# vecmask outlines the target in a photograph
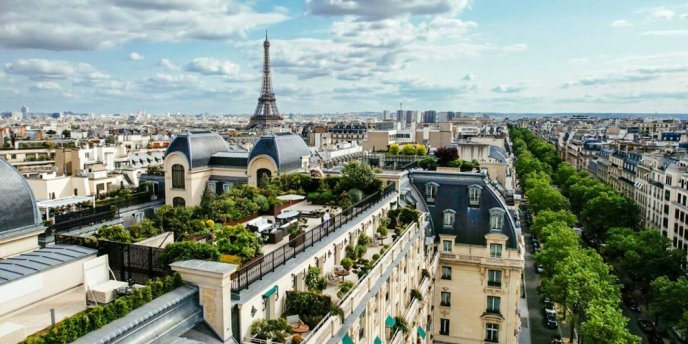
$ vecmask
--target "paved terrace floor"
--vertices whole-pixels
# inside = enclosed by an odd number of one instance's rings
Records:
[[[288,260],[282,265],[278,267],[271,273],[266,274],[263,278],[254,282],[244,289],[239,292],[236,303],[241,304],[256,295],[256,291],[264,290],[275,284],[278,279],[288,274],[302,264],[307,260],[312,259],[314,254],[323,248],[333,244],[334,239],[348,232],[354,227],[360,224],[361,220],[369,216],[376,211],[380,207],[372,206],[332,233],[297,255],[296,257]],[[395,192],[392,192],[380,201],[379,204],[389,203],[399,195]],[[316,219],[318,225],[321,219]],[[288,243],[283,240],[282,244]],[[269,252],[265,249],[264,253]]]
[[[9,322],[15,323],[25,327],[27,335],[37,332],[51,325],[51,320],[50,309],[55,309],[55,321],[58,322],[66,318],[86,309],[86,305],[85,294],[81,286],[71,290],[36,303],[28,308],[26,308],[5,318],[0,319],[0,323]]]

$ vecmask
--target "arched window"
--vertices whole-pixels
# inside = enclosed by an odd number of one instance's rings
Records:
[[[425,184],[425,189],[426,201],[429,202],[435,202],[435,199],[437,194],[437,190],[439,186],[439,184],[432,182]]]
[[[176,164],[172,166],[172,188],[184,189],[185,187],[185,183],[184,168],[181,164]]]
[[[468,187],[469,193],[469,205],[472,206],[479,206],[480,202],[480,194],[482,190],[482,187],[478,185],[471,185]]]
[[[173,206],[176,207],[183,207],[185,206],[185,202],[184,198],[180,197],[174,197],[173,200]]]
[[[446,227],[453,227],[455,220],[455,216],[456,212],[454,210],[450,209],[446,209],[443,213],[444,217],[443,219],[444,221],[443,226]]]
[[[491,209],[490,210],[490,230],[502,230],[504,222],[504,218],[505,212],[503,209],[497,208],[493,208]]]

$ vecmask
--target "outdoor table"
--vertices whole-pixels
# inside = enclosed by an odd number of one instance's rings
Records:
[[[350,271],[345,269],[340,269],[342,270],[337,270],[333,273],[337,276],[341,277],[342,282],[343,281],[345,276],[346,276],[350,275]]]

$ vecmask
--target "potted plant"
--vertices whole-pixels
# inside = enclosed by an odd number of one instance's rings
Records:
[[[340,263],[344,269],[349,270],[353,264],[353,262],[350,258],[346,257],[342,259]]]
[[[304,244],[305,238],[305,232],[299,227],[298,222],[294,224],[290,225],[288,229],[289,237],[289,243],[290,247],[296,247]]]

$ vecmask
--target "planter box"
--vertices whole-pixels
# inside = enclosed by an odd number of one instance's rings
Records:
[[[292,247],[297,247],[304,244],[305,238],[305,232],[302,232],[295,235],[289,235],[289,241],[290,239],[289,246]]]

